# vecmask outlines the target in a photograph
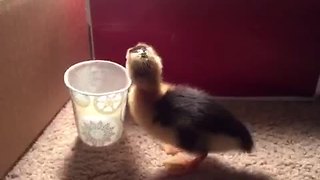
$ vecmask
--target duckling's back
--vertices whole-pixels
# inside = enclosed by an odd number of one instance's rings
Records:
[[[247,128],[226,109],[214,101],[212,96],[203,91],[186,86],[182,86],[180,85],[166,92],[155,104],[155,114],[154,123],[175,130],[179,146],[187,150],[200,153],[202,152],[234,150],[240,150],[250,152],[253,147],[253,141],[250,133]]]

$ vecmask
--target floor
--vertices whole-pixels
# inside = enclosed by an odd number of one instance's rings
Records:
[[[214,154],[210,155],[200,167],[194,173],[174,179],[190,179],[248,180],[265,180],[269,179],[290,180],[303,180],[320,179],[320,102],[264,102],[242,101],[221,102],[240,118],[250,124],[256,143],[256,148],[252,154],[240,154],[236,153]],[[111,147],[105,148],[92,148],[85,145],[77,138],[76,129],[71,105],[69,102],[61,111],[37,141],[5,178],[9,180],[50,179],[58,180],[62,179],[71,180],[119,180],[126,179],[130,180],[139,179],[173,179],[165,176],[164,169],[162,162],[167,156],[160,148],[157,142],[149,136],[128,118],[125,123],[125,131],[120,141]]]

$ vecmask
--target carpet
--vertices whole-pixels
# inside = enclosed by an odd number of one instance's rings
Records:
[[[136,125],[128,117],[125,122],[125,130],[123,136],[119,142],[110,147],[104,148],[94,148],[86,146],[78,139],[72,110],[70,102],[65,106],[34,144],[5,178],[9,180],[61,180],[110,180],[161,179],[199,179],[204,180],[208,179],[225,180],[267,180],[271,179],[292,180],[303,180],[320,179],[320,102],[280,102],[228,101],[221,102],[241,119],[249,124],[253,133],[256,144],[256,148],[252,154],[244,154],[233,152],[217,154],[211,154],[195,172],[181,177],[171,178],[166,176],[162,162],[167,156],[161,149],[158,143]]]

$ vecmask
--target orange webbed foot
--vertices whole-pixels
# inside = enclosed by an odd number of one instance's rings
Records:
[[[196,156],[188,154],[189,153],[180,152],[177,154],[167,159],[164,163],[164,164],[167,169],[169,174],[172,175],[182,175],[192,171],[193,170],[198,167],[201,162],[207,157],[207,154],[196,155]]]

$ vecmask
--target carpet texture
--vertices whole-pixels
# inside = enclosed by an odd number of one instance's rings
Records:
[[[9,180],[27,180],[31,179],[40,180],[60,179],[71,180],[98,180],[173,179],[198,179],[203,180],[207,179],[226,180],[265,180],[269,179],[296,180],[320,179],[320,102],[262,102],[230,101],[222,103],[231,110],[241,119],[250,124],[256,143],[256,148],[252,154],[227,153],[210,155],[196,171],[189,175],[177,178],[170,178],[165,176],[164,169],[162,162],[167,156],[160,148],[158,143],[137,126],[128,118],[125,123],[125,131],[121,140],[110,148],[92,148],[83,144],[77,137],[72,108],[70,102],[65,106],[36,142],[5,178]]]

